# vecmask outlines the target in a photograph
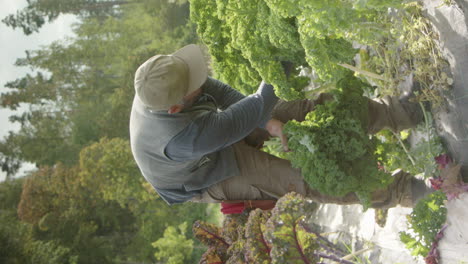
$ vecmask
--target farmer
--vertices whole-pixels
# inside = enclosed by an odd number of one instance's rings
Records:
[[[283,124],[292,118],[302,122],[308,112],[312,111],[315,104],[325,101],[327,96],[322,96],[316,101],[305,100],[290,102],[279,102],[271,85],[262,82],[255,94],[245,96],[223,83],[208,76],[205,61],[200,48],[196,45],[190,44],[170,55],[157,55],[149,59],[136,70],[135,85],[136,94],[133,103],[130,120],[130,130],[131,146],[134,157],[144,177],[169,205],[188,201],[205,203],[240,200],[274,200],[293,190],[321,203],[351,204],[360,202],[355,194],[351,193],[343,197],[335,197],[323,195],[307,186],[302,177],[299,169],[292,168],[289,161],[275,157],[258,149],[268,136],[279,137],[287,151],[287,139],[283,133]],[[398,131],[412,126],[421,119],[417,115],[411,116],[407,114],[409,107],[403,107],[397,100],[388,97],[386,101],[369,101],[369,132],[374,133],[385,127]],[[416,198],[411,189],[423,183],[417,183],[405,173],[395,175],[395,179],[388,189],[376,191],[372,197],[373,207],[385,208],[397,205],[411,206]],[[285,71],[289,75],[288,66]]]

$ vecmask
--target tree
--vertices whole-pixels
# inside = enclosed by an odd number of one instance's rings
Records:
[[[115,7],[131,3],[131,1],[119,1],[97,0],[73,0],[69,1],[57,0],[27,0],[28,4],[25,8],[17,12],[15,15],[10,14],[1,21],[12,28],[22,28],[24,34],[28,35],[34,32],[38,32],[44,23],[53,21],[61,14],[72,14],[84,17],[89,16],[106,16],[119,14]]]
[[[32,111],[22,116],[20,120],[23,124],[21,128],[18,132],[10,132],[0,144],[0,151],[8,158],[15,160],[20,160],[27,161],[34,163],[38,166],[42,166],[46,165],[51,166],[56,162],[60,162],[70,165],[76,161],[76,154],[80,146],[69,140],[70,134],[68,127],[68,120],[66,113],[58,112]]]
[[[31,225],[18,221],[14,213],[9,212],[7,213],[3,212],[0,215],[0,242],[2,246],[0,248],[0,263],[7,263],[30,264],[59,264],[68,263],[72,264],[77,263],[78,256],[72,254],[70,249],[61,245],[56,241],[44,241],[33,239],[33,229]]]
[[[28,264],[45,263],[74,263],[73,261],[76,257],[71,255],[70,249],[64,247],[53,241],[41,241],[33,238],[33,230],[32,225],[19,221],[16,211],[16,209],[20,201],[22,190],[22,186],[24,181],[22,177],[19,179],[14,179],[0,183],[0,245],[0,263],[23,263]]]
[[[26,105],[30,108],[24,114],[11,116],[11,120],[22,125],[18,132],[11,132],[0,144],[0,157],[13,174],[15,161],[33,161],[39,170],[25,177],[16,221],[28,226],[30,234],[20,242],[29,246],[17,249],[32,256],[34,250],[43,250],[43,255],[35,255],[38,262],[47,257],[63,260],[62,256],[70,257],[63,263],[75,261],[79,263],[112,263],[129,261],[156,262],[152,242],[163,236],[168,226],[178,226],[185,221],[190,224],[196,219],[206,219],[206,206],[201,204],[176,205],[171,208],[155,194],[153,188],[145,181],[133,160],[128,141],[128,120],[134,91],[133,82],[135,69],[148,58],[158,53],[172,53],[175,48],[197,41],[193,26],[188,20],[189,7],[186,1],[169,2],[165,0],[142,0],[134,4],[122,5],[114,10],[116,15],[100,16],[79,15],[80,22],[74,28],[76,36],[34,51],[28,51],[24,58],[17,59],[16,66],[32,68],[34,72],[9,82],[9,91],[0,96],[4,107],[13,109]],[[199,255],[200,250],[194,249],[190,258]],[[24,258],[19,263],[27,263],[32,258]],[[187,242],[193,238],[192,234],[187,234]]]
[[[5,210],[11,210],[16,212],[16,209],[20,201],[21,191],[22,193],[23,178],[18,178],[20,179],[14,179],[7,181],[0,182],[0,211]]]
[[[47,104],[47,101],[56,100],[57,96],[54,92],[54,88],[49,86],[54,84],[51,79],[46,78],[42,73],[38,72],[36,76],[32,76],[28,73],[26,76],[16,80],[12,82],[8,82],[5,87],[16,90],[2,94],[2,101],[1,103],[2,107],[7,107],[15,111],[20,104],[21,103],[39,104],[42,105]]]
[[[27,257],[24,251],[24,244],[26,244],[28,240],[28,236],[31,232],[27,224],[21,223],[18,220],[16,216],[16,212],[12,211],[6,211],[2,210],[0,214],[0,263],[10,263],[14,264],[27,263]]]
[[[140,202],[147,201],[157,198],[156,192],[152,188],[142,177],[131,152],[129,141],[118,138],[110,139],[103,138],[98,142],[82,150],[80,154],[80,170],[79,177],[81,185],[98,193],[102,196],[104,200],[118,202],[122,207],[126,207],[130,202],[135,200]]]
[[[155,1],[140,1],[136,4],[121,6],[119,16],[109,16],[104,19],[93,16],[81,17],[81,23],[75,27],[76,37],[65,41],[57,42],[38,50],[26,52],[26,56],[17,60],[16,66],[31,68],[36,72],[6,83],[11,90],[1,95],[0,101],[3,106],[14,110],[21,104],[29,105],[29,111],[21,115],[12,115],[10,121],[21,123],[21,129],[17,132],[12,133],[0,143],[0,161],[3,169],[13,175],[17,170],[21,161],[28,161],[40,166],[51,166],[57,161],[71,166],[78,161],[80,149],[105,137],[112,138],[117,137],[128,138],[128,120],[134,91],[133,84],[135,70],[143,61],[157,53],[171,53],[174,48],[193,42],[196,38],[193,25],[188,22],[189,9],[187,3],[171,3],[161,0]],[[37,1],[43,4],[47,1]]]
[[[113,263],[115,259],[125,258],[124,249],[128,244],[135,231],[133,214],[127,209],[122,208],[115,202],[102,201],[99,195],[80,185],[77,175],[78,171],[77,167],[68,168],[60,163],[53,167],[45,167],[27,177],[24,184],[20,202],[18,208],[18,215],[19,219],[30,224],[32,228],[31,238],[27,240],[42,241],[33,245],[31,250],[40,249],[48,245],[52,247],[50,254],[65,253],[69,256],[76,256],[78,263]]]
[[[15,175],[17,173],[21,165],[21,161],[14,156],[7,152],[9,151],[3,147],[5,147],[3,142],[0,142],[0,161],[1,171],[5,173],[6,173],[6,180],[10,180],[14,174]]]
[[[185,234],[188,226],[186,221],[185,222],[176,227],[172,226],[167,227],[164,232],[164,236],[153,243],[152,242],[153,247],[157,249],[155,255],[158,260],[168,264],[177,264],[188,263],[190,259],[193,249],[193,240],[187,239]]]

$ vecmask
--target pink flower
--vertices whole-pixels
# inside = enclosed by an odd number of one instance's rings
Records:
[[[451,158],[447,155],[449,154],[443,154],[434,158],[437,164],[439,164],[439,169],[447,168],[446,167],[447,165],[452,162]]]

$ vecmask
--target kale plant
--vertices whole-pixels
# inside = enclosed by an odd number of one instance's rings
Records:
[[[375,142],[367,134],[367,98],[362,96],[364,83],[351,75],[349,75],[337,83],[337,89],[334,93],[336,100],[316,106],[315,110],[309,113],[304,122],[290,121],[285,126],[285,131],[288,136],[289,146],[292,151],[288,154],[288,158],[292,163],[294,167],[300,168],[303,176],[308,184],[313,188],[324,194],[340,197],[352,192],[356,193],[365,208],[370,207],[371,191],[386,187],[392,180],[391,176],[379,170],[375,150]]]
[[[201,39],[207,46],[212,59],[212,67],[217,77],[244,93],[252,93],[261,79],[274,86],[279,97],[286,100],[304,98],[303,89],[309,81],[307,77],[299,77],[293,73],[288,79],[281,66],[281,61],[291,61],[297,66],[312,67],[317,74],[319,83],[333,83],[345,76],[348,70],[340,66],[341,63],[351,63],[357,52],[353,47],[353,42],[368,44],[383,41],[388,34],[387,25],[380,23],[380,18],[388,15],[388,7],[401,7],[401,0],[331,0],[326,2],[317,0],[238,0],[234,1],[208,0],[190,0],[191,18],[197,25],[197,32]]]

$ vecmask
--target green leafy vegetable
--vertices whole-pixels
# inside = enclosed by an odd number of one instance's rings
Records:
[[[431,246],[435,239],[437,234],[446,220],[447,210],[444,205],[446,197],[444,193],[440,191],[437,191],[422,199],[417,203],[412,212],[408,217],[409,229],[413,232],[400,232],[400,239],[411,252],[414,255],[427,256],[430,250]]]
[[[279,200],[272,212],[271,218],[267,221],[266,236],[273,245],[271,252],[271,256],[275,263],[316,263],[319,259],[315,252],[319,247],[316,235],[305,230],[302,224],[306,215],[314,209],[316,205],[309,201],[305,201],[295,194],[288,194]]]
[[[367,135],[367,98],[362,96],[363,88],[365,84],[353,76],[349,76],[337,83],[337,89],[335,93],[336,100],[322,105],[318,105],[314,111],[309,113],[304,122],[290,121],[285,126],[285,130],[288,136],[290,149],[294,151],[289,153],[288,158],[294,166],[301,169],[302,174],[311,187],[325,194],[335,196],[343,196],[351,192],[355,192],[365,207],[370,206],[370,193],[377,189],[386,187],[391,181],[391,176],[379,170],[376,156],[374,155],[376,142]]]
[[[199,262],[205,264],[225,263],[230,264],[248,263],[281,264],[285,263],[298,264],[317,263],[323,259],[331,259],[343,264],[351,264],[351,262],[342,259],[345,253],[323,237],[309,229],[305,220],[316,208],[316,204],[309,200],[305,200],[302,196],[295,193],[289,193],[277,201],[276,207],[271,212],[258,209],[237,215],[226,215],[222,228],[217,227],[200,222],[195,222],[193,230],[195,235],[201,242],[210,247]]]
[[[264,234],[265,230],[265,226],[266,222],[270,215],[269,213],[258,209],[250,213],[249,219],[246,225],[245,231],[246,241],[246,248],[249,258],[255,263],[271,263],[270,251],[272,246],[266,239]]]
[[[421,135],[419,140],[411,146],[406,142],[404,137],[396,133],[386,130],[381,131],[376,135],[377,143],[378,141],[376,152],[378,159],[387,171],[393,171],[397,169],[401,169],[413,175],[421,174],[426,178],[433,177],[438,174],[437,164],[434,158],[440,155],[444,152],[444,148],[440,139],[433,125],[433,119],[430,113],[426,112],[425,114],[426,118],[425,122],[417,126],[412,132]]]
[[[302,78],[294,76],[286,79],[279,61],[291,61],[297,66],[311,66],[318,76],[317,82],[335,82],[344,77],[348,70],[338,65],[342,63],[350,63],[357,52],[353,47],[353,41],[368,45],[384,41],[389,35],[389,24],[383,23],[382,17],[388,17],[388,7],[402,7],[402,1],[394,0],[331,0],[327,1],[311,0],[239,0],[233,1],[191,0],[191,18],[198,26],[197,31],[202,40],[208,47],[213,60],[213,69],[220,78],[242,92],[252,92],[261,79],[273,85],[279,97],[288,100],[303,98],[303,89],[307,83]]]

